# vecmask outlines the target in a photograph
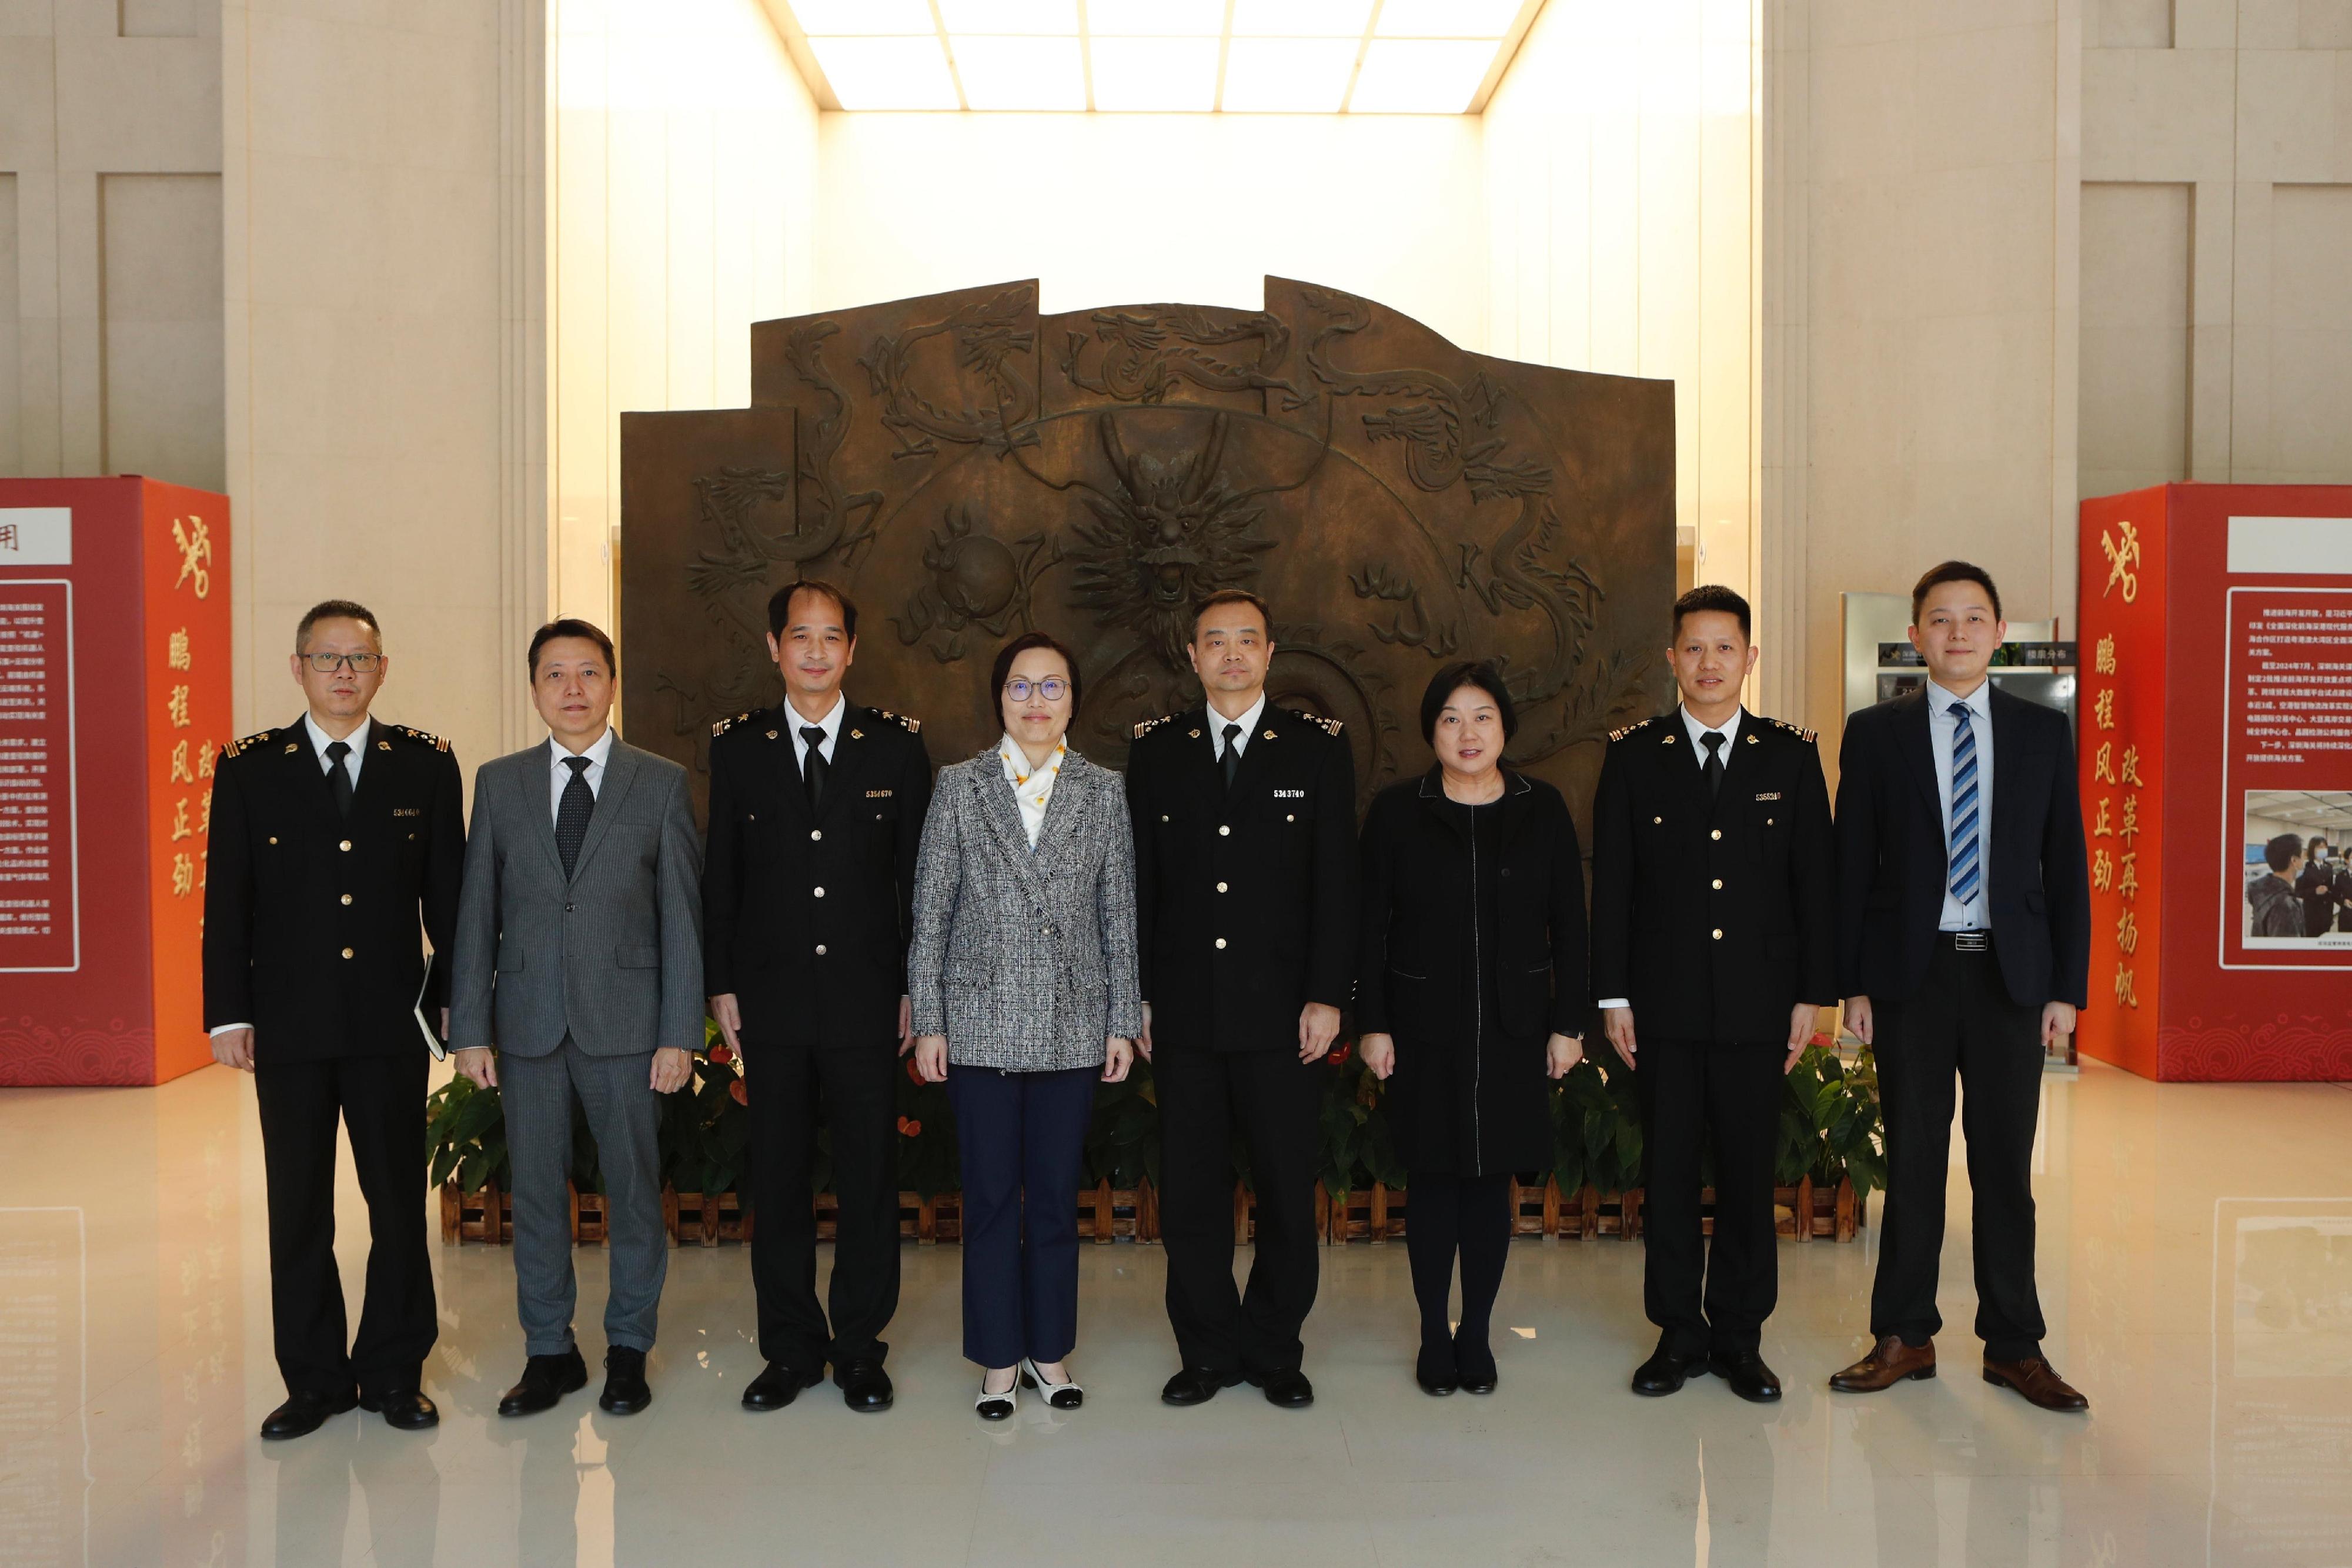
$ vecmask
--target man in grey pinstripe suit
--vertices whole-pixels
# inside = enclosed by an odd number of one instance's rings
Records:
[[[481,1087],[501,1089],[513,1173],[518,1305],[529,1357],[524,1375],[499,1404],[502,1416],[542,1411],[587,1381],[571,1322],[575,1295],[565,1187],[572,1156],[572,1104],[579,1103],[593,1134],[607,1195],[610,1265],[604,1409],[620,1415],[642,1409],[651,1398],[645,1374],[667,1262],[657,1156],[658,1096],[684,1085],[703,1031],[698,845],[682,767],[622,743],[609,725],[615,669],[611,640],[587,622],[562,619],[539,629],[529,652],[534,700],[551,739],[479,768],[457,929],[450,1036],[461,1071]]]

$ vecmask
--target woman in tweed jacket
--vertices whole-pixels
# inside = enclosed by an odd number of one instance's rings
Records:
[[[961,1171],[964,1354],[985,1368],[977,1409],[988,1420],[1011,1416],[1024,1384],[1058,1409],[1076,1408],[1084,1395],[1062,1363],[1075,1343],[1078,1256],[1075,1203],[1096,1082],[1123,1080],[1142,1023],[1136,954],[1133,848],[1121,778],[1067,748],[1065,735],[1080,702],[1079,673],[1068,650],[1040,632],[1010,643],[996,659],[992,683],[1005,734],[996,745],[939,775],[918,856],[909,982],[918,1071],[946,1085],[957,1118]],[[1039,1198],[1024,1218],[1024,1191]]]

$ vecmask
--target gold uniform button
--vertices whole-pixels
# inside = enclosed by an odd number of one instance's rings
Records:
[[[1716,890],[1720,890],[1723,886],[1723,883],[1721,879],[1717,878],[1713,880],[1711,885]]]
[[[1286,822],[1295,822],[1296,819],[1294,814],[1286,814]]]
[[[352,895],[346,894],[341,896],[341,904],[346,906],[352,904]]]
[[[1220,836],[1230,836],[1230,827],[1225,825],[1221,825],[1218,830]]]
[[[1225,893],[1228,889],[1228,885],[1226,882],[1220,881],[1215,884],[1217,892],[1221,894]]]
[[[1170,821],[1171,818],[1166,814],[1162,814],[1160,819],[1164,823]]]
[[[352,847],[352,841],[347,839],[340,841],[339,848],[341,852],[348,852]]]
[[[825,956],[827,950],[825,945],[822,944],[817,944],[814,948],[814,955],[821,956]]]
[[[820,899],[825,897],[825,891],[824,887],[820,886],[814,887],[814,896]]]
[[[274,845],[279,841],[277,836],[273,835],[268,839],[268,843]]]
[[[823,835],[821,830],[812,830],[810,836],[811,841],[821,841]]]
[[[1723,933],[1720,928],[1717,928],[1712,931],[1712,937],[1716,940],[1722,940]]]
[[[1663,821],[1662,815],[1655,815],[1654,818],[1654,824],[1662,824]]]
[[[1215,947],[1221,950],[1224,949],[1227,946],[1226,940],[1223,938],[1216,938],[1214,944]]]
[[[1721,830],[1711,830],[1710,839],[1718,841],[1723,837]]]
[[[354,957],[354,950],[347,946],[341,950],[341,956],[347,960]]]

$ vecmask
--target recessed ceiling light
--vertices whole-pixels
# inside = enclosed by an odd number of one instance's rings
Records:
[[[1078,29],[1076,0],[939,0],[940,12],[949,34],[1011,34],[1076,36]]]
[[[803,33],[811,37],[837,36],[926,35],[936,37],[936,24],[927,0],[792,0],[792,14]]]
[[[812,37],[809,45],[835,97],[845,110],[957,110],[960,104],[945,55],[934,34],[928,37]]]
[[[1092,36],[1218,37],[1223,30],[1226,0],[1087,0],[1087,25]]]
[[[1235,38],[1228,46],[1222,109],[1230,112],[1337,112],[1344,102],[1358,48],[1353,38]]]
[[[1083,110],[1087,106],[1084,65],[1077,38],[994,36],[955,36],[949,41],[968,108],[976,110]]]
[[[1522,7],[1522,0],[1385,0],[1374,29],[1377,37],[1501,38],[1508,32]]]
[[[1232,29],[1235,36],[1308,37],[1361,37],[1372,9],[1372,0],[1235,0]]]
[[[1215,37],[1096,37],[1091,40],[1093,105],[1099,111],[1205,112],[1215,106],[1219,42]]]
[[[1487,41],[1414,39],[1374,41],[1369,45],[1349,105],[1351,112],[1455,114],[1466,111],[1496,55],[1496,45]]]

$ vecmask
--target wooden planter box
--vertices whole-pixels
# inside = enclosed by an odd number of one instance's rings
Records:
[[[1525,1186],[1515,1177],[1509,1184],[1508,1197],[1512,1236],[1554,1237],[1559,1234],[1561,1201],[1559,1187],[1549,1176],[1540,1186]]]
[[[1620,1192],[1604,1193],[1590,1186],[1582,1188],[1580,1216],[1583,1237],[1610,1236],[1630,1240],[1640,1235],[1641,1211],[1643,1191],[1639,1186]]]
[[[1129,1189],[1114,1188],[1107,1179],[1094,1188],[1082,1190],[1078,1197],[1079,1237],[1102,1245],[1123,1239],[1150,1244],[1159,1241],[1157,1200],[1148,1181]]]
[[[1816,1186],[1809,1176],[1792,1186],[1775,1186],[1773,1197],[1777,1236],[1801,1243],[1818,1239],[1850,1241],[1859,1238],[1865,1206],[1858,1200],[1850,1180],[1843,1176],[1834,1187]],[[1702,1189],[1702,1231],[1708,1236],[1714,1235],[1714,1188]]]
[[[1328,1199],[1328,1221],[1324,1233],[1330,1243],[1340,1244],[1357,1240],[1378,1243],[1404,1237],[1408,1215],[1408,1196],[1405,1190],[1378,1183],[1352,1191],[1344,1198]]]

